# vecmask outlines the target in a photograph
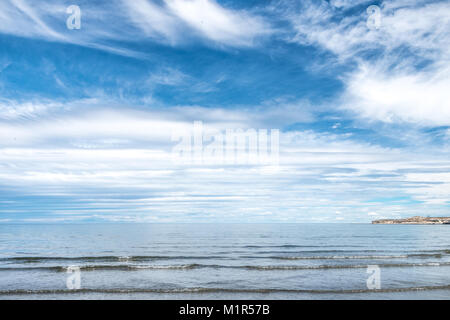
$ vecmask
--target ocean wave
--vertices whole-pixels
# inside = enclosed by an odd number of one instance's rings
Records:
[[[308,254],[312,254],[321,255],[325,256],[326,254],[333,255],[338,255],[338,254],[355,256],[360,255],[402,255],[414,256],[414,255],[418,257],[422,256],[435,255],[450,255],[450,249],[434,250],[429,250],[411,251],[405,250],[404,252],[400,252],[397,250],[382,250],[368,249],[366,250],[315,250],[293,251],[271,250],[269,251],[265,250],[254,252],[254,254],[286,254],[291,255],[296,254],[307,257]]]
[[[362,259],[366,260],[377,259],[385,259],[418,258],[442,258],[442,254],[406,254],[404,255],[362,255],[340,256],[276,256],[270,257],[271,259],[282,260],[345,260]]]
[[[77,267],[81,271],[111,270],[122,271],[152,270],[176,270],[193,269],[198,267],[199,265],[194,264],[178,265],[133,265],[125,264],[123,265],[91,265],[69,266],[48,266],[26,267],[6,267],[0,268],[0,271],[24,271],[41,270],[46,271],[67,272],[70,268]]]
[[[268,270],[309,270],[332,269],[344,269],[367,268],[369,265],[314,265],[312,266],[249,266],[241,267],[251,270],[259,270],[263,271]],[[431,262],[427,263],[404,263],[382,264],[377,264],[377,266],[381,268],[396,267],[429,267],[446,266],[450,266],[450,262],[445,262],[441,263],[437,262]]]
[[[169,289],[125,288],[100,289],[94,288],[77,289],[73,290],[63,289],[53,289],[31,290],[20,289],[6,290],[0,290],[0,295],[34,295],[83,294],[95,293],[114,294],[152,293],[159,294],[171,294],[194,293],[202,294],[213,293],[259,293],[263,294],[278,293],[299,293],[322,294],[346,294],[369,293],[379,292],[383,293],[396,292],[421,291],[440,290],[450,290],[450,284],[446,285],[434,286],[405,287],[401,288],[367,289],[345,289],[341,290],[293,289],[266,288],[252,289],[247,289],[243,288],[239,289],[235,288],[183,288]]]
[[[235,257],[230,257],[225,255],[193,256],[178,256],[156,255],[119,256],[88,256],[68,257],[54,256],[56,257],[46,256],[34,256],[6,257],[0,258],[0,261],[14,263],[41,263],[56,261],[105,262],[140,262],[162,260],[199,260],[222,259],[235,259],[239,258],[252,259],[269,259],[292,260],[315,260],[338,259],[379,259],[402,258],[424,258],[431,257],[440,258],[445,254],[450,254],[450,250],[439,250],[421,251],[414,253],[383,255],[381,251],[379,255],[358,255],[358,253],[362,253],[379,252],[376,250],[362,250],[358,251],[344,250],[314,250],[316,251],[287,252],[280,251],[258,252],[254,254],[262,253],[271,254],[277,253],[302,254],[298,256],[264,256],[250,255]],[[347,255],[322,255],[312,256],[304,255],[312,253],[347,253]]]
[[[366,268],[369,266],[364,264],[350,265],[294,265],[283,265],[285,266],[271,265],[264,266],[258,265],[229,265],[207,264],[195,264],[173,265],[139,265],[124,264],[120,265],[86,265],[76,266],[82,271],[98,271],[103,270],[126,271],[153,270],[187,270],[207,268],[214,269],[241,269],[261,271],[304,270],[342,269]],[[36,267],[4,267],[0,268],[0,271],[27,271],[38,270],[62,272],[67,272],[68,268],[73,268],[73,266],[38,266]],[[450,262],[430,262],[426,263],[403,263],[381,264],[376,265],[381,268],[396,267],[429,267],[450,266]]]
[[[52,262],[50,261],[72,261],[113,262],[126,262],[133,261],[137,262],[142,261],[167,260],[176,260],[195,259],[199,260],[206,259],[223,259],[223,256],[163,256],[143,255],[141,256],[91,256],[69,257],[50,257],[46,256],[36,257],[16,257],[0,258],[0,261],[10,262],[27,263]]]

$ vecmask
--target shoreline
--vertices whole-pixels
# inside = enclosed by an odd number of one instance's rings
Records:
[[[398,224],[419,225],[446,225],[446,224],[450,225],[450,217],[429,217],[413,216],[415,217],[400,219],[384,219],[374,220],[373,219],[372,224]]]

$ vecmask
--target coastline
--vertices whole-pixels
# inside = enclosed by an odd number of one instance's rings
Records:
[[[450,217],[429,217],[413,216],[415,217],[400,219],[381,219],[372,221],[372,224],[407,224],[412,225],[410,224],[417,225],[443,225],[447,224],[450,225]]]

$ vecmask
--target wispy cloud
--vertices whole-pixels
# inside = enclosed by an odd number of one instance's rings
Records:
[[[184,43],[190,38],[202,38],[213,43],[233,47],[252,46],[257,38],[271,33],[272,32],[268,22],[261,17],[255,15],[241,10],[237,10],[227,9],[221,6],[213,0],[166,0],[162,6],[148,0],[128,1],[122,1],[128,9],[129,14],[134,22],[148,35],[170,43],[174,45],[178,43]]]
[[[67,7],[72,3],[65,4],[58,1],[51,0],[44,3],[38,3],[34,1],[24,0],[6,0],[1,2],[0,7],[0,15],[2,18],[2,22],[0,26],[0,33],[29,38],[65,43],[103,50],[111,53],[138,58],[145,58],[145,54],[119,46],[112,44],[110,40],[124,40],[129,38],[122,35],[119,31],[128,31],[131,27],[126,24],[116,22],[125,20],[120,11],[116,10],[111,4],[103,5],[97,2],[90,2],[85,4],[82,9],[83,17],[81,30],[68,30],[66,27],[66,20],[69,16],[66,12]]]
[[[268,23],[261,18],[244,11],[235,11],[223,8],[213,0],[166,0],[167,6],[172,13],[205,38],[221,44],[233,46],[250,46],[254,44],[254,41],[257,37],[271,33]]]
[[[276,1],[255,5],[251,2],[200,0],[79,1],[83,16],[81,30],[67,30],[66,23],[68,2],[52,1],[9,0],[0,2],[0,39],[3,51],[0,60],[0,222],[23,221],[78,221],[91,220],[124,221],[269,221],[310,222],[333,221],[365,222],[375,217],[396,217],[414,215],[441,215],[449,211],[450,187],[448,154],[450,150],[449,75],[449,4],[443,1],[379,1],[382,16],[380,28],[371,30],[366,24],[369,1],[332,0],[328,1]],[[227,129],[280,129],[280,164],[276,169],[270,166],[211,163],[203,165],[181,164],[172,161],[172,133],[191,130],[194,121],[202,120],[205,132],[223,132]],[[111,53],[148,59],[128,59]]]
[[[177,43],[183,38],[180,32],[181,28],[180,23],[166,8],[151,1],[145,0],[130,1],[122,0],[122,4],[126,8],[131,19],[147,36],[153,37],[173,44]]]
[[[340,1],[328,3],[324,1],[318,2],[307,1],[300,10],[286,14],[291,22],[296,33],[290,40],[305,45],[315,45],[334,54],[337,62],[342,64],[355,63],[358,68],[341,77],[348,87],[343,99],[343,107],[354,111],[361,116],[371,120],[412,122],[424,125],[450,125],[449,96],[446,87],[450,87],[450,62],[448,58],[450,54],[450,5],[447,1],[419,2],[384,1],[380,6],[381,14],[380,27],[376,29],[368,29],[366,7],[358,3],[350,7],[349,3]],[[343,9],[359,10],[357,15],[344,15]]]
[[[27,0],[5,0],[0,3],[0,14],[1,20],[0,33],[11,34],[17,36],[69,43],[103,50],[116,54],[140,58],[146,58],[145,52],[130,49],[123,45],[118,45],[117,41],[134,42],[141,41],[145,42],[154,41],[171,45],[176,45],[202,41],[208,44],[218,45],[228,47],[248,47],[253,45],[255,39],[271,33],[269,24],[263,18],[246,11],[240,10],[227,9],[221,6],[213,0],[191,0],[158,2],[150,0],[114,0],[107,3],[94,1],[81,3],[82,23],[80,30],[67,30],[66,25],[67,14],[65,9],[70,5],[52,0],[43,4]],[[128,38],[127,34],[134,34]]]
[[[263,166],[226,166],[219,163],[200,166],[182,165],[173,162],[171,135],[174,130],[191,130],[193,119],[204,119],[206,130],[222,131],[228,128],[256,128],[270,124],[276,109],[255,115],[255,109],[233,111],[198,107],[172,107],[164,110],[110,109],[92,108],[87,101],[84,110],[68,109],[58,115],[10,119],[7,123],[0,123],[0,132],[2,136],[0,155],[0,188],[15,189],[22,196],[47,199],[42,205],[47,211],[48,219],[93,219],[120,221],[154,221],[200,221],[211,219],[218,221],[316,221],[335,219],[334,211],[340,211],[347,221],[367,221],[369,212],[375,211],[384,216],[402,215],[401,208],[404,204],[386,203],[381,199],[391,197],[393,191],[405,198],[406,204],[414,201],[419,204],[407,211],[417,213],[426,206],[429,213],[438,212],[439,206],[447,202],[450,189],[437,187],[436,183],[447,186],[449,178],[444,174],[448,167],[446,151],[427,149],[432,154],[414,155],[415,149],[393,149],[352,141],[346,134],[320,133],[309,130],[295,130],[282,133],[280,141],[280,168],[274,172]],[[9,209],[18,213],[22,212],[22,200],[8,205]],[[288,116],[278,119],[278,125],[286,125],[295,121]],[[186,212],[196,213],[190,217]]]

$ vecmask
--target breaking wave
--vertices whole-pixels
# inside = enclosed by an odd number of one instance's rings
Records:
[[[0,290],[0,295],[41,295],[64,294],[85,294],[94,293],[117,294],[148,293],[174,294],[191,293],[196,293],[200,294],[205,293],[260,293],[264,294],[277,293],[299,293],[322,294],[344,294],[367,293],[379,292],[383,293],[394,292],[422,291],[439,290],[450,290],[450,285],[442,285],[438,286],[429,286],[409,287],[399,288],[371,289],[325,290],[291,289],[263,288],[255,289],[214,288],[190,288],[168,289],[125,288],[99,289],[80,289],[76,290],[56,289],[32,290],[23,290],[19,289],[13,290]]]

